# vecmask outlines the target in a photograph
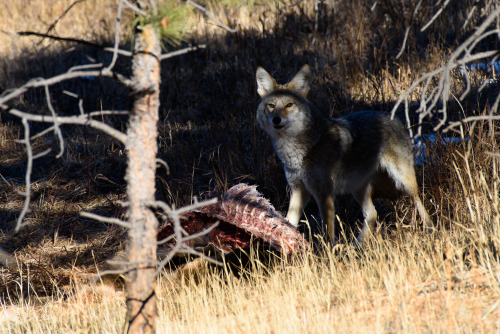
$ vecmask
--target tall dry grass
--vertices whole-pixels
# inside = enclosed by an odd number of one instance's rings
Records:
[[[254,267],[244,279],[207,269],[198,273],[195,280],[187,273],[185,279],[171,281],[167,278],[160,279],[158,290],[158,331],[164,333],[254,333],[329,333],[334,332],[369,333],[403,332],[407,333],[436,332],[476,332],[493,333],[499,330],[500,309],[499,266],[493,250],[484,250],[467,254],[470,247],[454,229],[426,238],[412,231],[400,232],[396,239],[390,240],[380,235],[376,236],[361,254],[348,247],[338,247],[333,252],[329,250],[289,263],[279,263],[271,270],[254,261]],[[2,312],[0,332],[10,333],[73,332],[99,333],[120,331],[124,315],[124,297],[118,293],[97,287],[89,291],[75,291],[68,298],[45,301],[39,305],[7,305]]]
[[[0,0],[0,54],[0,90],[4,85],[11,86],[16,86],[21,84],[29,78],[19,77],[19,71],[24,70],[28,67],[33,66],[33,59],[40,55],[53,53],[61,48],[61,43],[48,38],[42,40],[38,37],[32,36],[19,36],[17,32],[26,31],[44,33],[60,37],[70,37],[77,38],[91,42],[98,42],[111,39],[113,35],[116,15],[116,1],[93,0],[83,1],[78,4],[58,21],[68,7],[75,2],[71,0],[51,1],[21,0],[12,1],[6,0]],[[48,33],[49,27],[56,22],[54,28]]]

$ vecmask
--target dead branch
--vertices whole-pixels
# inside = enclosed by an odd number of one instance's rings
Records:
[[[454,122],[450,122],[448,126],[442,130],[444,133],[448,132],[453,129],[459,126],[463,125],[467,123],[479,121],[491,121],[500,120],[500,115],[484,115],[480,116],[472,116],[464,118],[462,120]]]
[[[126,140],[126,135],[120,131],[100,121],[98,121],[88,118],[92,116],[87,114],[76,116],[70,116],[64,117],[60,116],[56,117],[47,115],[35,115],[28,113],[23,112],[16,109],[12,109],[8,112],[13,115],[26,120],[39,122],[52,123],[56,121],[60,124],[84,125],[92,127],[105,133],[125,144]],[[99,113],[98,111],[91,114],[96,117]],[[123,113],[122,111],[117,113]]]
[[[30,89],[50,86],[68,80],[85,77],[109,77],[117,80],[132,90],[134,86],[130,79],[126,78],[120,74],[107,69],[104,69],[99,71],[95,70],[91,71],[74,71],[70,70],[62,74],[57,75],[47,79],[41,78],[32,79],[23,85],[15,89],[5,91],[0,97],[0,106],[4,105],[11,100],[18,97]]]
[[[195,46],[191,46],[186,48],[174,51],[164,54],[163,54],[159,57],[160,61],[188,53],[194,51],[195,51],[206,48],[206,44],[202,44]]]
[[[22,122],[24,129],[24,138],[22,141],[26,147],[27,155],[27,168],[25,176],[25,180],[26,188],[22,195],[26,197],[20,214],[17,221],[16,227],[16,231],[18,231],[27,224],[23,223],[24,218],[28,211],[31,198],[31,179],[33,159],[33,153],[30,141],[30,130],[27,118],[22,117]]]
[[[45,92],[47,105],[52,116],[54,131],[57,135],[60,146],[60,152],[56,155],[56,159],[57,158],[61,157],[64,151],[64,141],[57,118],[56,113],[52,105],[50,95],[49,88],[48,84],[43,87],[45,88]]]
[[[98,221],[98,222],[114,224],[127,228],[130,228],[130,224],[126,222],[116,218],[105,217],[95,214],[89,212],[81,211],[80,216]]]
[[[149,25],[135,35],[134,52],[119,50],[120,23],[123,5],[138,12],[142,11],[126,0],[119,0],[115,25],[115,36],[113,48],[109,48],[74,38],[67,38],[48,35],[55,25],[75,5],[84,0],[78,0],[73,3],[56,22],[51,25],[45,34],[33,32],[20,32],[19,35],[32,35],[42,37],[40,43],[46,38],[67,42],[72,42],[113,52],[112,61],[106,66],[102,64],[85,64],[72,67],[64,73],[47,78],[35,78],[16,88],[5,91],[0,95],[0,108],[21,119],[24,129],[24,137],[20,142],[25,145],[27,154],[27,164],[25,178],[24,204],[17,221],[16,230],[26,226],[25,218],[29,210],[31,195],[31,180],[33,160],[48,154],[50,149],[35,155],[30,141],[53,132],[58,139],[59,151],[56,157],[61,157],[64,151],[64,140],[61,129],[61,125],[68,124],[89,126],[107,134],[124,144],[127,152],[127,169],[126,173],[129,222],[114,218],[104,217],[88,212],[80,212],[80,216],[101,222],[115,224],[129,229],[129,257],[126,267],[119,270],[101,272],[95,280],[107,274],[127,274],[127,329],[133,331],[142,328],[154,329],[155,310],[154,281],[156,276],[178,251],[199,256],[210,262],[221,264],[185,244],[212,231],[217,223],[196,234],[188,235],[183,229],[180,223],[180,214],[215,203],[216,199],[200,203],[196,201],[185,209],[175,209],[162,202],[154,201],[155,175],[156,165],[159,161],[168,170],[168,165],[156,158],[157,150],[156,144],[159,101],[160,61],[207,47],[205,45],[193,46],[161,55],[160,42],[156,31]],[[108,77],[119,81],[132,92],[134,100],[132,111],[97,111],[86,113],[83,107],[83,100],[73,93],[64,91],[69,96],[78,99],[79,116],[58,116],[53,106],[50,89],[55,84],[84,77]],[[174,222],[174,236],[175,244],[164,259],[159,263],[156,257],[157,235],[158,222],[150,206],[161,208]],[[25,93],[36,88],[43,88],[49,115],[36,115],[13,108],[7,104]],[[125,134],[102,122],[92,119],[93,116],[129,114],[129,126]],[[133,56],[132,68],[134,76],[130,79],[113,70],[119,56]],[[30,121],[52,123],[48,128],[34,135],[30,134]],[[0,261],[13,271],[12,259],[0,251]],[[154,0],[151,5],[154,12]],[[221,23],[220,26],[231,29]]]
[[[423,74],[405,91],[401,95],[398,99],[391,112],[394,117],[396,111],[403,102],[405,105],[405,113],[408,121],[409,119],[409,110],[407,101],[412,93],[419,87],[421,87],[420,103],[416,112],[419,116],[417,133],[415,137],[421,136],[423,118],[429,117],[437,113],[441,118],[440,122],[435,126],[434,131],[438,131],[444,127],[447,121],[447,104],[451,94],[451,75],[452,71],[474,61],[489,59],[495,57],[500,53],[496,50],[487,51],[476,53],[473,52],[478,43],[493,34],[500,34],[499,25],[489,30],[488,29],[495,20],[499,20],[500,12],[500,7],[496,7],[476,29],[474,33],[461,44],[450,56],[447,62],[439,68]],[[466,89],[459,99],[463,100],[470,90],[470,81],[466,73]],[[439,78],[437,86],[430,91],[428,90],[434,78]],[[436,111],[439,101],[442,104],[442,108]],[[497,112],[497,104],[493,113]]]
[[[223,266],[225,264],[215,259],[205,255],[204,253],[200,252],[195,249],[191,247],[189,247],[184,244],[183,243],[181,247],[178,251],[178,253],[183,253],[197,256],[199,258],[206,261],[219,266]],[[159,268],[162,268],[161,270],[159,269],[156,271],[156,275],[160,275],[159,274],[163,268],[164,266],[159,266]]]

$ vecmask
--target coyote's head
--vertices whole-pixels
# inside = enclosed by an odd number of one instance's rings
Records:
[[[277,84],[275,80],[267,71],[260,67],[256,70],[257,91],[262,100],[257,109],[257,119],[262,129],[267,132],[270,136],[285,136],[297,135],[304,130],[304,126],[309,123],[310,113],[306,98],[310,88],[310,79],[311,73],[308,65],[304,65],[288,84],[281,85]]]

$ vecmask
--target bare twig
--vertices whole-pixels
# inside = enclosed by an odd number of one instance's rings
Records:
[[[166,53],[167,54],[163,54],[158,58],[161,60],[163,60],[181,55],[190,52],[195,51],[206,48],[206,44],[199,44],[201,45],[187,47],[187,48],[182,49]]]
[[[110,63],[106,69],[107,71],[111,71],[115,64],[118,56],[119,37],[120,31],[120,26],[122,10],[122,3],[126,0],[120,0],[118,4],[117,14],[115,26],[115,34],[113,51],[113,55],[112,59]]]
[[[178,253],[185,253],[195,255],[205,260],[214,264],[222,266],[222,263],[202,253],[197,251],[191,247],[187,246],[182,242],[177,242],[175,246],[171,249],[168,255],[159,263],[156,271],[155,272],[155,276],[159,275],[166,265],[166,264],[170,262],[174,256]]]
[[[181,215],[184,213],[192,211],[206,206],[209,205],[217,203],[217,198],[214,198],[200,202],[196,202],[190,205],[182,207],[182,208],[175,209],[175,211],[177,215]]]
[[[472,116],[461,119],[460,121],[450,122],[448,126],[442,130],[445,133],[457,127],[466,123],[474,122],[484,120],[492,121],[496,120],[500,120],[500,115],[483,115],[479,116]]]
[[[200,202],[194,201],[196,202],[192,204],[178,209],[172,208],[169,206],[164,202],[160,201],[156,201],[149,203],[149,206],[154,208],[158,208],[162,210],[167,214],[181,215],[184,213],[192,211],[203,207],[217,203],[217,198],[214,198]]]
[[[204,7],[197,3],[191,0],[186,0],[186,2],[200,11],[206,16],[220,27],[231,33],[234,33],[238,30],[231,28],[223,23],[217,18],[208,10]]]
[[[46,150],[34,155],[33,156],[33,160],[35,160],[44,156],[45,156],[51,152],[51,148],[47,149]]]
[[[127,115],[130,113],[127,111],[109,111],[105,110],[107,111],[99,111],[87,113],[86,115],[81,114],[83,115],[80,116],[91,117],[107,115]],[[31,137],[30,140],[33,140],[42,136],[54,130],[55,126],[53,125]]]
[[[114,224],[125,227],[126,228],[130,228],[130,224],[126,222],[116,218],[105,217],[95,214],[89,212],[81,211],[80,216],[98,221],[98,222]]]
[[[404,39],[400,50],[396,57],[396,59],[399,59],[402,55],[405,49],[407,40],[409,33],[410,29],[413,19],[417,13],[421,5],[423,0],[420,0],[414,9],[408,23],[407,30],[406,28]]]
[[[27,120],[40,122],[53,123],[55,119],[61,124],[67,124],[86,125],[104,132],[105,133],[120,141],[121,143],[125,144],[126,136],[123,132],[119,131],[104,123],[96,120],[89,119],[88,115],[73,116],[61,117],[56,117],[45,115],[35,115],[28,113],[23,112],[16,109],[12,109],[8,112],[13,115]]]
[[[123,110],[124,111],[114,110],[101,110],[99,111],[90,112],[86,113],[89,117],[92,117],[108,115],[128,115],[129,113],[129,111]]]
[[[162,245],[169,242],[170,241],[174,240],[175,238],[175,234],[174,236],[173,234],[157,242],[157,245]]]
[[[180,223],[180,216],[184,213],[188,212],[210,205],[217,203],[217,198],[213,198],[205,201],[199,202],[195,201],[195,203],[185,207],[178,209],[174,209],[162,201],[156,201],[149,203],[150,208],[151,207],[160,209],[166,213],[174,224],[174,234],[160,241],[159,240],[159,245],[165,243],[173,239],[176,239],[176,244],[173,248],[172,252],[177,252],[180,248],[182,244],[189,240],[200,237],[209,232],[219,224],[216,224],[205,230],[196,234],[190,235],[183,229]],[[165,264],[172,259],[167,257],[167,260],[164,260]],[[185,237],[181,234],[183,233],[187,236]]]
[[[172,210],[172,209],[169,205],[162,201],[155,201],[149,204],[149,206],[153,208],[161,209],[162,210],[167,214],[171,212]]]
[[[205,229],[201,231],[187,236],[182,238],[182,242],[186,242],[191,240],[196,239],[208,234],[214,229],[219,226],[219,220],[212,225]],[[167,237],[159,241],[158,241],[157,245],[161,245],[166,243],[174,239],[175,239],[175,235],[171,235]]]
[[[56,116],[56,113],[52,105],[50,95],[49,88],[47,84],[44,88],[45,88],[45,92],[47,103],[47,105],[52,115],[53,119],[54,127],[54,131],[58,138],[60,146],[60,151],[56,156],[56,158],[60,158],[62,155],[64,151],[64,141],[61,130],[60,131],[59,123]]]
[[[185,242],[202,237],[203,236],[208,234],[214,229],[219,226],[220,222],[218,221],[212,225],[205,229],[199,232],[195,233],[183,238],[182,241]]]
[[[30,141],[30,130],[27,118],[23,116],[22,122],[24,129],[24,138],[22,141],[26,147],[27,155],[27,164],[25,176],[25,180],[26,188],[23,194],[25,196],[25,200],[20,214],[17,221],[16,228],[16,232],[26,225],[23,221],[29,209],[29,205],[31,197],[31,178],[33,159],[33,153]]]
[[[441,14],[446,6],[447,6],[450,0],[446,0],[441,6],[440,8],[428,22],[421,28],[421,32],[424,32]]]
[[[122,268],[124,269],[109,270],[105,270],[101,272],[100,272],[96,275],[90,281],[91,284],[95,284],[100,281],[101,281],[103,277],[109,275],[113,275],[117,276],[125,274],[132,270],[135,270],[132,268]]]
[[[188,206],[178,209],[171,210],[167,212],[169,208],[168,206],[165,207],[164,203],[157,201],[149,205],[163,208],[170,218],[173,223],[174,229],[174,233],[172,236],[176,241],[175,245],[172,248],[167,256],[160,262],[155,275],[158,275],[164,267],[173,257],[177,253],[181,250],[190,254],[197,255],[208,261],[218,264],[222,264],[221,263],[210,258],[188,246],[185,243],[186,240],[190,240],[194,238],[193,236],[182,237],[182,227],[180,221],[181,214],[187,212],[209,205],[214,204],[218,201],[216,198],[201,202],[196,202]],[[217,224],[214,225],[196,234],[196,237],[200,237],[210,232]]]
[[[111,265],[118,266],[123,266],[119,269],[109,269],[98,273],[90,282],[91,284],[95,284],[99,281],[105,276],[110,275],[114,275],[116,276],[126,274],[131,271],[137,270],[137,265],[144,264],[157,265],[158,261],[138,261],[134,262],[124,261],[118,261],[108,260],[107,263]]]
[[[169,253],[160,263],[158,268],[155,273],[155,276],[159,274],[163,268],[173,257],[181,248],[182,246],[182,238],[180,219],[180,215],[174,210],[175,211],[171,211],[169,215],[173,222],[174,226],[174,233],[173,235],[176,241],[175,245],[172,248]]]
[[[402,55],[405,49],[407,39],[409,34],[410,28],[410,26],[408,26],[406,30],[404,38],[403,43],[399,52],[396,56],[396,59],[399,59]]]
[[[473,6],[468,15],[462,27],[464,30],[468,24],[468,23],[470,20],[476,9],[476,6]]]
[[[77,0],[71,4],[63,13],[63,14],[54,21],[48,29],[47,28],[46,34],[49,34],[52,30],[63,17],[77,4],[82,2],[86,0]],[[36,44],[37,46],[41,44],[43,41],[45,37],[44,37]]]
[[[132,10],[138,14],[142,16],[148,16],[148,13],[145,11],[136,6],[130,2],[126,0],[123,0],[123,2],[128,8]]]

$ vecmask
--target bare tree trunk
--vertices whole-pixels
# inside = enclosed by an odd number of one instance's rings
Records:
[[[129,204],[129,220],[130,224],[128,249],[130,265],[132,269],[128,275],[126,291],[127,295],[127,314],[125,332],[136,333],[154,333],[156,328],[155,324],[156,310],[155,283],[156,239],[158,224],[156,217],[148,206],[155,198],[155,172],[157,148],[157,127],[159,103],[160,66],[159,57],[161,50],[158,34],[151,25],[147,25],[135,35],[134,55],[132,67],[133,73],[134,90],[132,94],[134,99],[128,125],[126,145],[128,161],[126,176],[126,180],[128,184],[127,192]]]

